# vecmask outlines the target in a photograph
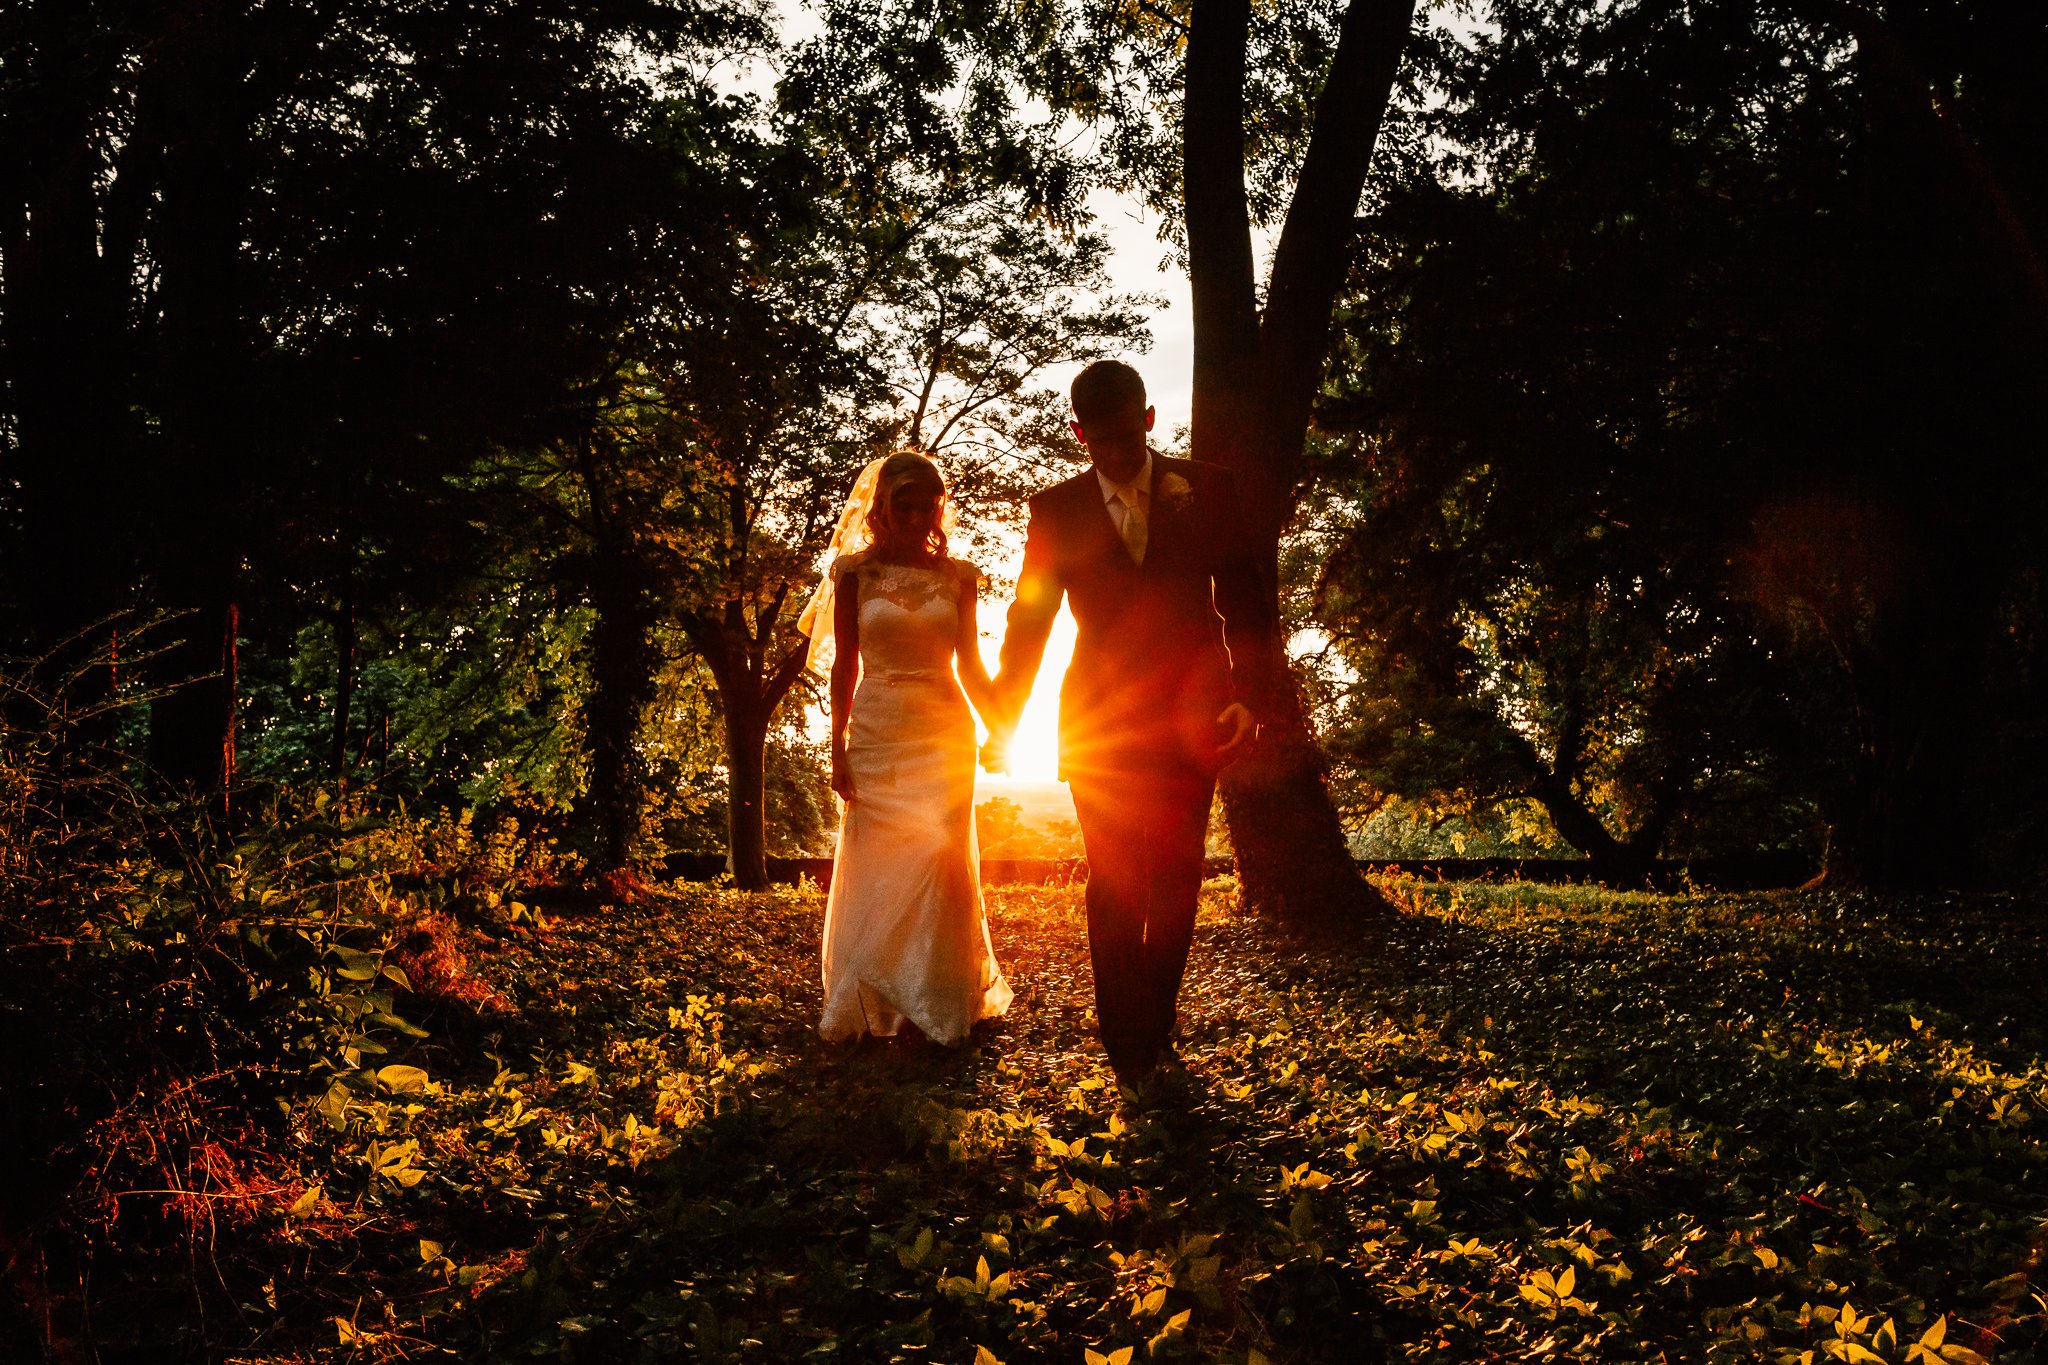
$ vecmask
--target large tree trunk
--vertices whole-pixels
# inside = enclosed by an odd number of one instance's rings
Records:
[[[758,890],[767,888],[767,819],[765,784],[767,736],[776,711],[793,689],[805,666],[806,640],[798,636],[793,650],[771,667],[755,667],[760,645],[750,640],[739,668],[732,667],[730,657],[711,666],[724,709],[728,776],[728,869],[741,889]]]
[[[158,778],[174,793],[197,796],[226,794],[234,778],[239,612],[229,577],[219,574],[210,589],[188,589],[179,600],[205,602],[179,623],[180,639],[156,661],[162,676],[177,680],[175,688],[151,703],[149,761]]]
[[[1650,809],[1636,830],[1620,838],[1574,793],[1571,779],[1542,766],[1531,750],[1532,786],[1530,794],[1541,804],[1561,838],[1586,857],[1594,880],[1615,887],[1639,887],[1650,873],[1678,807],[1676,784],[1666,784],[1653,795]]]
[[[330,738],[330,771],[338,783],[346,779],[349,766],[350,720],[356,681],[357,623],[353,587],[345,580],[334,620],[336,663],[336,679],[333,717]]]
[[[740,890],[761,890],[767,888],[766,744],[774,714],[794,688],[806,665],[809,642],[781,618],[791,587],[786,584],[755,603],[752,622],[738,598],[728,599],[719,615],[684,613],[680,623],[712,675],[723,713],[728,784],[728,870]],[[775,637],[786,634],[793,643],[778,661],[773,654]]]
[[[137,433],[125,307],[128,263],[100,253],[95,180],[103,172],[94,132],[108,73],[94,69],[85,19],[40,5],[27,20],[27,70],[15,72],[20,88],[13,97],[17,135],[0,154],[0,187],[5,189],[3,307],[5,377],[17,427],[6,474],[16,483],[21,529],[8,570],[22,597],[15,602],[32,652],[49,652],[125,605],[134,538],[120,516],[133,481],[127,464]],[[111,688],[111,677],[82,678],[88,689]],[[113,716],[106,712],[99,727],[110,732]]]
[[[646,710],[656,694],[659,659],[652,636],[658,617],[656,585],[650,568],[629,545],[615,542],[625,534],[600,505],[605,489],[586,449],[585,474],[592,496],[593,520],[600,543],[595,554],[590,588],[595,617],[591,640],[592,692],[586,709],[591,767],[590,795],[598,834],[600,872],[618,872],[630,869],[640,837],[646,798],[638,742]]]
[[[1190,24],[1184,121],[1184,183],[1195,338],[1191,454],[1235,470],[1271,592],[1278,601],[1278,544],[1294,509],[1313,400],[1324,374],[1333,305],[1346,275],[1359,196],[1414,9],[1414,0],[1354,0],[1345,14],[1339,46],[1318,101],[1312,136],[1276,251],[1263,318],[1258,307],[1245,186],[1245,86],[1250,0],[1195,0]],[[1279,680],[1263,706],[1264,733],[1248,755],[1224,774],[1223,798],[1248,903],[1292,915],[1385,912],[1385,903],[1359,875],[1327,789],[1325,761],[1283,657],[1259,661],[1262,675]]]
[[[655,684],[649,658],[647,623],[628,611],[601,612],[593,631],[593,690],[587,709],[591,763],[591,800],[597,828],[601,872],[629,869],[640,837],[645,795],[637,742],[646,706],[652,699]]]
[[[728,778],[728,869],[738,889],[755,891],[768,887],[765,794],[765,766],[768,712],[752,699],[727,697],[724,704]]]
[[[1260,740],[1222,776],[1221,792],[1246,903],[1298,920],[1316,915],[1383,909],[1384,905],[1361,875],[1327,791],[1322,751],[1310,729],[1297,691],[1290,684],[1268,703]]]
[[[261,394],[255,371],[267,342],[246,311],[248,271],[242,248],[249,195],[248,100],[239,16],[224,7],[177,31],[155,55],[159,75],[183,96],[164,110],[161,191],[148,241],[161,275],[161,320],[154,340],[160,388],[151,398],[161,417],[162,446],[152,459],[148,541],[160,606],[193,613],[184,646],[162,659],[161,682],[176,690],[152,705],[151,760],[172,787],[210,793],[232,778],[235,705],[233,653],[238,582],[249,541],[247,500],[267,454],[251,406]]]

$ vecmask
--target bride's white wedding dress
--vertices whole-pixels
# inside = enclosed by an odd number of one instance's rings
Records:
[[[973,808],[976,730],[953,667],[961,594],[976,591],[974,567],[954,560],[930,569],[855,559],[861,676],[848,713],[847,761],[855,793],[844,809],[823,928],[824,1007],[818,1030],[827,1040],[898,1033],[906,1019],[936,1041],[964,1040],[976,1021],[1003,1014],[1013,993],[996,964],[981,899]],[[844,591],[843,565],[832,570]]]

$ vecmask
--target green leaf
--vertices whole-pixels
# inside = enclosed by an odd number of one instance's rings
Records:
[[[335,974],[351,981],[371,981],[376,979],[380,972],[380,963],[377,955],[335,944],[329,951],[331,955],[340,959],[341,963]]]
[[[1148,1354],[1156,1354],[1163,1349],[1180,1342],[1191,1318],[1191,1310],[1183,1310],[1171,1318],[1150,1340],[1147,1345]]]
[[[377,1012],[368,1016],[368,1022],[385,1026],[403,1035],[416,1038],[426,1038],[430,1036],[428,1032],[399,1016],[386,1012]]]
[[[934,1243],[934,1234],[930,1228],[921,1229],[911,1246],[897,1248],[897,1256],[900,1264],[907,1269],[914,1269],[921,1265],[931,1253]]]
[[[424,1093],[429,1089],[431,1082],[427,1072],[417,1066],[394,1064],[381,1067],[377,1073],[378,1084],[392,1093]]]
[[[347,1126],[347,1107],[354,1087],[340,1080],[331,1084],[315,1106],[315,1112],[336,1131],[344,1131]]]
[[[1288,1225],[1290,1234],[1296,1244],[1308,1241],[1314,1229],[1314,1210],[1310,1196],[1305,1193],[1297,1196],[1292,1208]]]

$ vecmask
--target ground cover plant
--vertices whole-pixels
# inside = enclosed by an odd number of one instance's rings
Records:
[[[1029,1361],[1480,1359],[1967,1361],[2030,1352],[2043,1330],[2033,1279],[2046,1200],[2036,1128],[2048,1099],[2036,971],[2044,932],[2035,905],[2011,899],[1863,899],[1823,893],[1628,895],[1562,887],[1390,884],[1404,911],[1386,936],[1284,934],[1239,913],[1228,882],[1210,887],[1186,995],[1185,1073],[1120,1094],[1094,1045],[1078,888],[992,888],[990,914],[1019,1002],[971,1051],[823,1046],[812,1035],[820,896],[677,886],[637,906],[540,913],[473,875],[508,851],[465,830],[468,884],[377,880],[381,894],[427,906],[393,914],[380,941],[323,939],[324,1013],[359,1023],[276,1089],[275,1118],[217,1093],[189,1130],[159,1136],[201,1154],[160,1163],[148,1189],[87,1184],[125,1216],[105,1223],[74,1335],[106,1359],[632,1359]],[[151,1236],[144,1207],[185,1236]]]

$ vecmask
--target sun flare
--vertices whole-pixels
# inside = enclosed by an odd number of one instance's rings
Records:
[[[1007,775],[982,774],[983,781],[1048,782],[1056,780],[1058,768],[1058,716],[1060,687],[1074,648],[1076,629],[1070,610],[1063,603],[1050,632],[1044,657],[1030,696],[1021,715],[1011,748],[1011,768]],[[993,662],[998,637],[984,637],[983,654]]]

